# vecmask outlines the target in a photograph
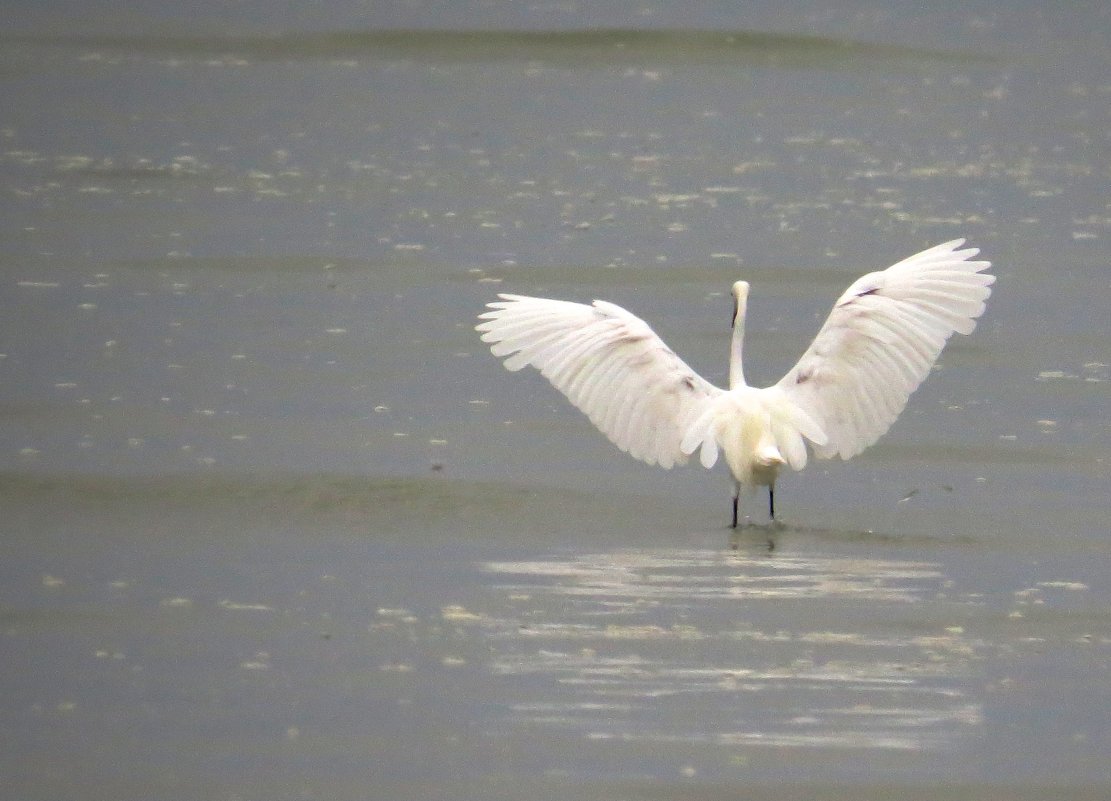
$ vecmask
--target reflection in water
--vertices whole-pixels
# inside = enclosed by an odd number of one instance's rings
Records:
[[[705,743],[718,745],[917,750],[942,746],[981,724],[980,704],[968,696],[967,673],[979,646],[942,617],[960,601],[946,597],[947,582],[934,563],[828,556],[749,556],[697,550],[648,549],[484,564],[507,608],[498,617],[470,616],[492,649],[491,671],[509,685],[510,721],[515,725],[557,727],[592,740]]]

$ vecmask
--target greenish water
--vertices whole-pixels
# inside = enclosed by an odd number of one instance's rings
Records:
[[[264,13],[251,6],[190,12],[139,3],[126,15],[47,5],[20,12],[0,51],[0,605],[0,773],[18,798],[1044,798],[1104,798],[1108,793],[1111,540],[1107,524],[1109,232],[1106,14],[1091,10],[871,7],[652,5],[637,19],[606,3],[588,12],[453,5],[428,29],[430,8]],[[959,235],[984,251],[1000,280],[979,329],[955,340],[888,436],[852,462],[819,463],[777,485],[778,527],[748,526],[731,540],[727,477],[692,467],[660,472],[621,455],[536,374],[507,374],[476,338],[475,317],[499,290],[620,303],[645,318],[689,364],[720,384],[726,369],[730,283],[752,282],[747,371],[755,382],[774,382],[804,350],[831,303],[857,275]]]

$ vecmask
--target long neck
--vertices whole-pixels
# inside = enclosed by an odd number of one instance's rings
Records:
[[[741,297],[738,301],[734,316],[731,344],[729,376],[729,389],[735,389],[746,385],[743,370],[743,346],[746,311],[746,298]]]

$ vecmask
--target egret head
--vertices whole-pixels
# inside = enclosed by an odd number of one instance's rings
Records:
[[[733,284],[732,291],[734,302],[731,325],[736,326],[739,317],[743,316],[745,312],[750,285],[745,281],[738,281]]]

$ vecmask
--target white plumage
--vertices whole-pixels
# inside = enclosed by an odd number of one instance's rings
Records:
[[[646,462],[667,468],[684,462],[698,449],[701,463],[709,469],[722,452],[734,478],[733,525],[737,525],[737,498],[742,485],[768,485],[771,513],[774,518],[774,482],[784,463],[798,471],[807,464],[807,441],[817,458],[852,457],[874,443],[893,423],[954,332],[972,333],[996,278],[987,272],[991,262],[971,260],[979,253],[959,239],[923,251],[882,271],[870,273],[855,281],[838,300],[808,350],[778,383],[763,389],[745,384],[742,357],[748,283],[736,281],[729,391],[718,388],[695,373],[639,318],[613,303],[597,300],[592,305],[506,294],[481,315],[477,330],[510,371],[533,365],[621,449]]]

